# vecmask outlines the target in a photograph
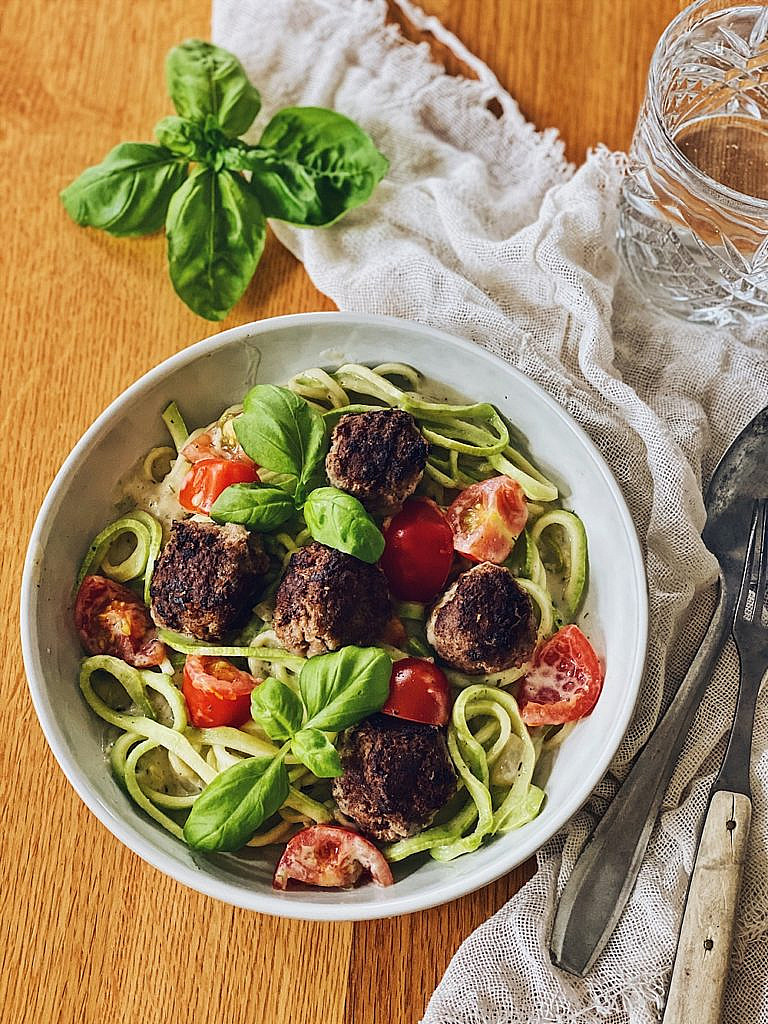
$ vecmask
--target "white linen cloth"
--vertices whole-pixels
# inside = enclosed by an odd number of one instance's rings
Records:
[[[634,720],[610,770],[586,807],[538,853],[538,873],[509,903],[461,945],[427,1008],[424,1024],[515,1024],[519,1022],[598,1022],[642,1024],[657,1020],[669,974],[697,833],[734,708],[736,671],[733,651],[725,651],[686,743],[630,903],[603,956],[583,982],[556,970],[549,961],[548,940],[556,900],[591,827],[615,791],[682,674],[703,627],[715,565],[699,538],[705,519],[701,490],[720,455],[742,427],[768,400],[768,331],[730,333],[663,318],[621,277],[614,246],[622,157],[599,148],[576,172],[566,163],[555,131],[536,132],[488,70],[431,18],[428,25],[472,64],[479,81],[450,77],[431,61],[427,46],[407,43],[387,20],[385,0],[213,0],[213,39],[239,56],[265,98],[260,126],[274,110],[291,103],[337,108],[367,128],[392,165],[371,201],[330,229],[306,231],[275,223],[276,235],[301,259],[315,284],[345,310],[398,315],[473,339],[543,385],[586,429],[619,479],[647,553],[651,622],[647,672]],[[768,700],[758,712],[753,757],[754,812],[725,1019],[730,1024],[768,1023]],[[422,12],[399,0],[412,20],[426,24]],[[504,109],[499,119],[487,107],[491,97]]]

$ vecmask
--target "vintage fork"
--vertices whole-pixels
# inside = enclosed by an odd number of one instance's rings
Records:
[[[752,807],[749,779],[751,745],[755,710],[762,682],[768,668],[768,613],[765,608],[768,583],[768,498],[755,503],[742,580],[732,627],[740,662],[740,680],[736,711],[726,754],[712,790],[687,897],[663,1024],[718,1024],[721,1016]]]

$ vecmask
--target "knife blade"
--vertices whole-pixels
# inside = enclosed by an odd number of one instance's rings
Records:
[[[687,733],[724,642],[737,598],[753,501],[765,493],[768,482],[768,405],[748,424],[724,454],[713,475],[706,497],[707,521],[702,539],[719,562],[718,602],[703,641],[669,707],[635,761],[623,785],[587,841],[562,894],[554,920],[549,952],[556,967],[583,977],[597,960],[620,918],[638,874],[662,800]]]

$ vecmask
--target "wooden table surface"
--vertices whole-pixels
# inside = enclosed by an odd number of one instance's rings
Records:
[[[3,825],[0,1017],[4,1024],[99,1024],[103,1019],[144,1024],[203,1021],[209,1024],[361,1024],[417,1021],[458,944],[512,895],[532,869],[525,866],[474,895],[429,912],[368,924],[320,924],[279,920],[231,908],[183,888],[120,845],[84,807],[55,764],[37,723],[27,692],[18,639],[18,592],[23,552],[43,494],[71,446],[105,405],[149,367],[216,329],[189,312],[173,294],[166,275],[164,241],[159,237],[127,242],[75,228],[57,201],[60,188],[122,139],[149,138],[155,121],[170,112],[161,67],[166,50],[185,37],[209,35],[209,0],[5,0],[1,66],[0,175],[4,296],[2,315],[2,433],[6,463],[0,592],[3,607],[1,728]],[[628,146],[650,55],[662,27],[680,8],[679,0],[429,0],[424,4],[490,65],[534,124],[560,127],[570,159],[580,162],[587,148],[600,140],[615,148]],[[300,265],[272,239],[254,283],[221,328],[288,312],[332,309],[332,303],[314,288]]]

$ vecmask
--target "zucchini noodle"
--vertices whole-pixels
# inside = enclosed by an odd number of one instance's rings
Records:
[[[458,772],[463,790],[468,798],[449,821],[392,844],[384,850],[389,861],[398,861],[416,853],[428,851],[435,860],[447,861],[477,849],[486,836],[519,828],[538,814],[545,793],[531,782],[537,758],[531,737],[521,717],[514,697],[502,690],[481,685],[476,685],[462,691],[455,702],[448,731],[448,748]],[[513,740],[519,751],[512,783],[507,787],[496,787],[491,784],[491,770]],[[484,719],[486,727],[473,736],[469,723],[476,718]]]
[[[416,391],[421,379],[417,371],[405,364],[385,363],[372,369],[360,364],[345,364],[329,375],[326,371],[313,369],[293,377],[288,386],[323,410],[332,425],[344,413],[365,411],[386,406],[405,410],[413,416],[431,447],[425,472],[436,482],[448,489],[460,489],[488,475],[487,466],[511,477],[520,484],[527,498],[553,502],[558,496],[557,488],[511,445],[508,427],[494,406],[488,403],[450,404],[424,400]],[[404,391],[392,383],[391,376],[405,380],[412,390]],[[351,395],[374,400],[378,405],[359,404],[353,401]],[[465,459],[467,465],[460,465],[459,458]]]
[[[550,594],[543,586],[523,577],[517,577],[517,583],[531,597],[539,612],[538,638],[541,640],[547,637],[552,633],[554,625],[554,609]]]
[[[189,437],[189,432],[175,400],[167,406],[162,415],[162,419],[166,426],[171,437],[177,452],[180,452]]]
[[[469,675],[454,669],[447,668],[443,670],[453,687],[460,689],[465,689],[474,685],[480,684],[497,687],[509,687],[525,676],[530,669],[530,662],[525,662],[521,666],[517,666],[498,672],[482,675]]]
[[[188,812],[206,784],[243,757],[276,755],[279,747],[253,732],[226,726],[197,729],[188,725],[185,699],[170,676],[158,671],[135,669],[119,659],[108,655],[97,655],[83,660],[79,686],[89,707],[107,723],[124,731],[112,744],[109,757],[113,773],[135,803],[157,822],[178,838],[183,838],[182,826],[167,813]],[[300,787],[317,783],[318,779],[302,765],[295,772],[284,807],[290,818],[288,832],[298,823],[327,822],[333,819],[330,809],[303,791]],[[167,792],[149,783],[141,767],[142,759],[164,752],[174,772],[174,782],[188,791]],[[93,678],[95,673],[105,673],[122,687],[130,701],[130,711],[119,711],[109,705],[95,690]],[[255,836],[249,845],[266,845],[274,841],[275,827]],[[147,690],[153,691],[160,699],[161,712],[155,712]],[[296,760],[289,755],[285,761],[296,766]],[[171,723],[166,725],[157,719],[161,716]],[[279,826],[281,836],[285,831],[283,821]]]
[[[189,722],[180,673],[188,656],[233,659],[259,681],[275,678],[300,696],[299,675],[306,659],[283,648],[272,626],[276,589],[292,554],[313,540],[300,510],[280,530],[261,537],[271,565],[248,624],[228,642],[206,643],[162,627],[156,631],[169,654],[157,669],[137,669],[109,654],[86,657],[81,664],[79,687],[91,711],[117,732],[107,754],[115,778],[138,807],[176,838],[183,839],[184,820],[200,795],[219,774],[248,758],[283,756],[289,782],[288,795],[281,807],[250,837],[247,846],[262,847],[284,842],[306,825],[336,821],[352,826],[332,800],[329,780],[318,778],[285,747],[281,748],[251,718],[241,726],[195,727]],[[350,362],[331,372],[314,366],[294,376],[288,386],[322,414],[329,429],[345,414],[396,407],[412,415],[429,447],[425,472],[417,492],[446,507],[459,491],[499,474],[517,481],[524,494],[529,516],[506,564],[533,604],[539,643],[551,635],[565,614],[572,621],[583,599],[587,573],[587,538],[579,517],[558,507],[559,489],[518,449],[515,431],[494,406],[486,402],[458,404],[431,400],[419,393],[423,377],[408,364],[389,362],[372,367]],[[391,862],[427,851],[437,861],[450,861],[477,848],[490,836],[522,827],[539,813],[545,793],[533,781],[540,758],[553,756],[576,724],[528,730],[522,719],[515,696],[519,682],[532,668],[530,662],[478,677],[444,667],[456,697],[446,735],[448,751],[458,777],[457,791],[432,826],[384,848]],[[199,437],[198,451],[241,452],[233,424],[243,405],[229,406],[215,423],[189,431],[175,401],[161,415],[173,443],[154,446],[136,468],[144,488],[118,508],[146,505],[162,517],[162,523],[142,508],[129,511],[104,528],[93,540],[77,573],[77,588],[88,573],[100,572],[118,583],[133,583],[149,606],[151,579],[170,521],[183,515],[177,496],[190,464],[180,452]],[[429,605],[403,600],[393,606],[407,637],[397,648],[379,643],[394,661],[411,656],[435,660],[435,653],[425,638]],[[260,480],[292,491],[294,478],[259,469]],[[210,522],[202,513],[193,519]]]
[[[244,646],[212,645],[204,643],[160,627],[157,632],[160,640],[175,651],[184,654],[229,658],[233,657],[248,658],[255,657],[264,662],[283,662],[299,669],[305,659],[282,648],[272,648],[255,644]]]
[[[166,461],[171,465],[175,462],[177,455],[176,449],[167,446],[159,446],[150,450],[143,462],[142,467],[145,478],[153,483],[159,483],[167,473],[158,476],[156,470],[157,465],[161,460]]]
[[[144,580],[144,602],[149,604],[149,591],[154,565],[162,544],[162,529],[158,521],[143,510],[135,510],[110,524],[94,538],[79,569],[76,581],[76,590],[92,569],[100,569],[103,574],[116,582],[124,583],[140,578]],[[110,552],[117,541],[126,536],[135,538],[134,548],[121,562],[113,563],[110,559]]]
[[[544,531],[553,526],[561,527],[567,542],[565,562],[568,573],[563,596],[569,615],[574,616],[578,610],[583,596],[587,574],[587,539],[583,524],[579,518],[571,512],[559,508],[542,515],[536,522],[531,530],[531,540],[537,545]]]

